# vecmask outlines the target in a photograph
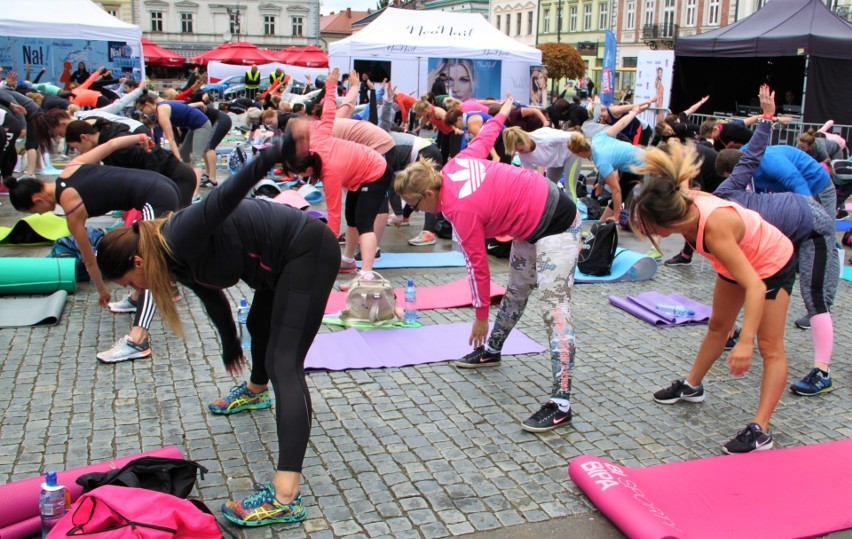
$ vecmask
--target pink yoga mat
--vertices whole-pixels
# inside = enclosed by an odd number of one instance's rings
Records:
[[[468,306],[472,304],[470,285],[468,279],[461,279],[452,283],[431,287],[417,287],[417,310],[428,310]],[[345,308],[345,292],[333,292],[330,296],[325,310],[325,314],[337,313]],[[497,302],[505,293],[505,289],[501,287],[492,281],[490,287],[492,302]],[[404,303],[404,288],[395,288],[398,306],[402,307]]]
[[[0,485],[0,539],[22,539],[39,532],[40,526],[38,499],[44,477],[40,476],[11,483]],[[82,488],[75,482],[77,478],[87,473],[102,472],[120,468],[134,459],[147,456],[154,456],[168,458],[184,458],[179,448],[171,446],[160,449],[121,458],[111,461],[65,471],[58,471],[58,483],[68,488],[73,502],[82,494]]]
[[[852,439],[844,441],[659,465],[646,468],[627,468],[594,456],[580,456],[570,463],[569,476],[602,512],[631,539],[681,538],[700,539],[730,539],[762,537],[783,538],[813,537],[852,527]]]
[[[398,367],[458,359],[473,350],[468,343],[472,323],[462,322],[451,324],[360,332],[353,328],[339,332],[320,334],[316,337],[306,359],[306,369],[340,370],[366,368]],[[510,333],[502,351],[503,355],[511,355],[542,352],[546,349],[516,329]]]

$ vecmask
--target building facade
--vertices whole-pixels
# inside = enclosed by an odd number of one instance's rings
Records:
[[[416,9],[433,10],[464,13],[478,13],[489,19],[489,0],[426,0],[421,2],[418,0]]]
[[[538,44],[552,42],[567,43],[576,47],[586,63],[586,74],[597,84],[600,76],[604,47],[604,31],[612,28],[615,0],[540,0],[538,8]]]
[[[538,38],[538,0],[491,0],[490,9],[490,21],[494,26],[519,42],[531,46],[536,46]]]

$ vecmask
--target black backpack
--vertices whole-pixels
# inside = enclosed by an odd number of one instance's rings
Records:
[[[140,457],[130,462],[120,469],[106,472],[95,472],[80,476],[76,481],[83,489],[84,494],[100,486],[109,485],[148,489],[173,495],[186,500],[196,483],[196,476],[199,471],[202,479],[208,470],[203,466],[193,461],[188,460],[157,457]]]
[[[604,222],[599,222],[592,224],[590,231],[582,246],[578,259],[578,267],[583,274],[595,276],[605,276],[610,275],[618,244],[617,224],[613,221],[609,220]]]
[[[590,196],[585,196],[579,199],[585,206],[587,211],[586,218],[588,220],[595,220],[600,219],[603,213],[603,209],[601,205],[598,200]]]

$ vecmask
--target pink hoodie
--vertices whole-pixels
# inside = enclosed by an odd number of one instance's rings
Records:
[[[487,122],[467,147],[445,165],[441,171],[443,179],[438,208],[451,223],[467,262],[473,302],[478,320],[487,320],[490,301],[490,274],[484,239],[507,235],[524,240],[531,235],[541,220],[548,194],[547,178],[532,171],[492,161],[487,157],[501,131],[505,118],[501,113]]]

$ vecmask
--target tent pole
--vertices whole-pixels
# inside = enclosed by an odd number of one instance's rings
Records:
[[[805,106],[806,91],[808,74],[809,60],[809,55],[805,55],[805,61],[804,76],[802,93],[801,108],[802,122],[804,118]]]

